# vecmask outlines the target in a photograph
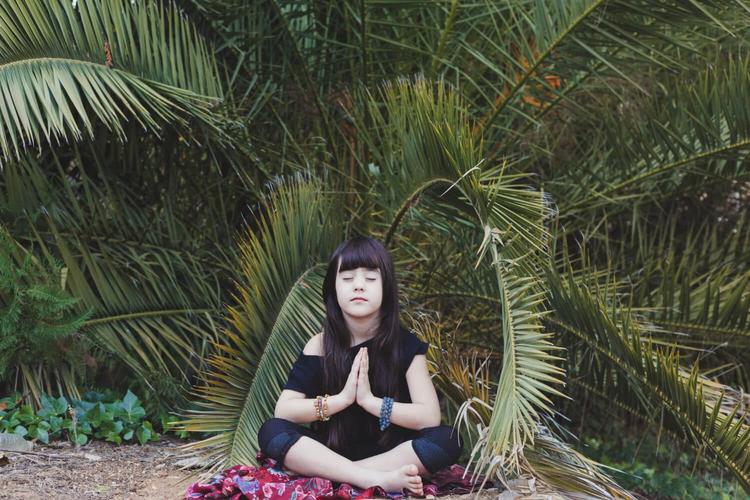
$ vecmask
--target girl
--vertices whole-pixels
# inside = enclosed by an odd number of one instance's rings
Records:
[[[293,366],[275,408],[274,416],[261,426],[258,436],[261,451],[292,472],[306,476],[321,476],[335,482],[346,482],[363,489],[378,485],[388,492],[402,492],[404,488],[417,495],[423,495],[422,478],[454,463],[461,454],[462,448],[450,426],[442,426],[438,399],[430,378],[425,355],[428,345],[400,325],[398,291],[391,255],[377,240],[359,237],[340,244],[330,259],[323,286],[326,315],[322,332],[311,338]],[[311,422],[310,429],[299,425]]]

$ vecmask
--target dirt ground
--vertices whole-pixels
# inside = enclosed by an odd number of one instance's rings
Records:
[[[177,467],[174,463],[180,458],[177,449],[181,442],[169,437],[162,437],[161,441],[144,445],[117,445],[99,441],[93,441],[77,450],[65,442],[53,443],[49,446],[37,445],[31,453],[0,452],[0,499],[171,499],[184,498],[185,489],[196,479],[194,475]],[[498,491],[484,491],[480,496],[456,495],[439,497],[446,500],[477,498],[483,499],[498,498]]]
[[[180,499],[191,482],[191,475],[175,466],[179,442],[168,437],[162,437],[161,441],[143,445],[116,445],[95,440],[77,450],[65,442],[53,443],[49,446],[37,445],[31,453],[0,452],[6,455],[8,463],[0,468],[0,498],[19,499],[65,498],[87,499],[91,498],[132,499],[138,498],[161,499]]]

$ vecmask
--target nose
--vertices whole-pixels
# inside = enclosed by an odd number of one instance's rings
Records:
[[[364,288],[364,278],[360,276],[354,278],[354,289],[357,290],[363,290]]]

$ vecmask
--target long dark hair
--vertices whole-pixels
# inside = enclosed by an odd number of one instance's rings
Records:
[[[402,401],[399,384],[399,371],[391,368],[399,366],[401,354],[401,331],[398,287],[392,257],[382,244],[374,239],[366,237],[355,237],[340,244],[330,258],[323,286],[323,297],[326,309],[326,316],[323,327],[323,387],[326,393],[335,394],[341,391],[351,370],[353,358],[351,354],[351,335],[338,302],[335,287],[336,273],[361,267],[380,270],[383,292],[377,332],[368,348],[369,362],[369,379],[373,394],[381,397],[387,395]],[[355,430],[346,416],[351,413],[345,410],[332,416],[327,425],[327,447],[339,451],[344,448]],[[389,427],[379,438],[378,444],[388,448],[395,444],[396,437],[393,432],[393,427]],[[377,426],[377,418],[368,419],[372,428],[368,430],[368,435],[381,434]]]

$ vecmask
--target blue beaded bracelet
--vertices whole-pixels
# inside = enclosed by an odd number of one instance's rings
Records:
[[[392,397],[385,396],[382,403],[381,407],[380,416],[380,430],[383,431],[390,425],[390,418],[394,401]]]

